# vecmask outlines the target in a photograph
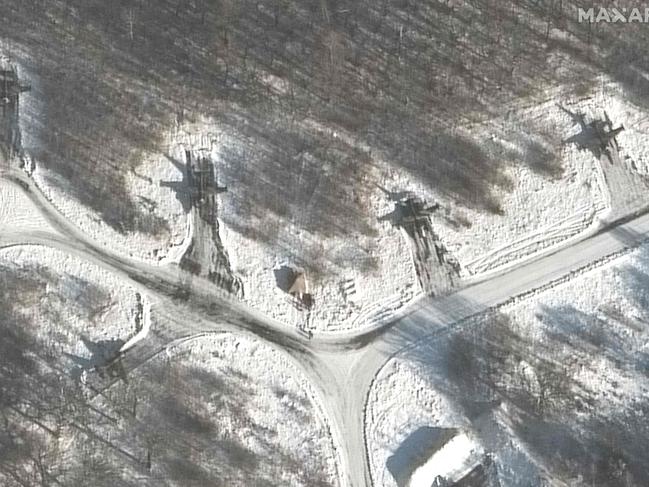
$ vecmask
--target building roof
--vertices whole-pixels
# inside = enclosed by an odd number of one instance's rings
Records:
[[[288,291],[289,294],[307,294],[307,285],[306,278],[304,272],[296,272],[294,275],[294,279]]]

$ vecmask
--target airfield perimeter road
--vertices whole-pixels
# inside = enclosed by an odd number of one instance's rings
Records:
[[[28,176],[19,171],[7,170],[0,176],[0,190],[9,183],[20,187],[55,230],[31,231],[5,227],[0,235],[0,248],[28,244],[49,246],[90,261],[116,274],[149,296],[157,317],[164,327],[154,325],[148,341],[140,342],[136,359],[126,362],[131,367],[142,365],[149,356],[171,341],[203,332],[232,331],[252,334],[290,355],[317,392],[317,398],[327,416],[340,456],[341,479],[344,485],[363,487],[372,485],[363,428],[365,405],[373,379],[388,359],[398,353],[407,354],[409,348],[448,330],[455,324],[471,316],[562,279],[605,258],[637,245],[649,238],[649,214],[641,214],[562,248],[470,285],[451,295],[437,298],[425,297],[412,304],[393,321],[374,328],[339,334],[316,336],[310,340],[295,330],[250,309],[204,279],[195,277],[174,266],[156,266],[124,257],[94,243],[55,209]]]

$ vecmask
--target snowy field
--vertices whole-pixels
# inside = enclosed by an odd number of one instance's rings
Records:
[[[336,256],[329,269],[315,280],[308,275],[309,292],[314,296],[316,305],[310,313],[298,307],[290,296],[278,287],[276,273],[282,266],[290,266],[295,263],[291,258],[296,250],[279,245],[271,246],[238,230],[235,220],[241,202],[236,180],[241,169],[232,163],[231,154],[240,150],[237,139],[208,120],[200,120],[183,126],[177,133],[173,147],[179,148],[174,158],[185,160],[181,150],[186,148],[210,157],[214,161],[219,185],[227,186],[229,191],[218,196],[219,234],[233,272],[243,283],[243,301],[276,319],[302,328],[321,331],[333,331],[362,325],[366,320],[389,314],[413,298],[419,291],[408,246],[401,233],[386,222],[369,222],[377,235],[376,240],[361,236],[345,237],[323,239],[302,229],[296,224],[281,221],[269,214],[267,219],[253,222],[261,227],[278,227],[277,242],[287,241],[296,236],[307,244],[318,242],[323,256]],[[372,213],[378,217],[391,212],[389,203],[379,189],[374,189],[372,200]],[[371,249],[372,264],[368,267],[367,254],[358,251],[358,247]]]
[[[439,470],[428,470],[427,480],[450,471],[463,470],[462,459],[474,456],[474,465],[486,462],[484,453],[490,453],[496,450],[498,454],[496,466],[502,479],[508,482],[500,485],[527,487],[535,485],[532,480],[539,477],[538,469],[520,442],[505,432],[497,430],[493,423],[498,421],[498,428],[507,429],[500,421],[506,422],[507,409],[503,408],[491,412],[492,417],[472,417],[472,412],[465,411],[463,404],[442,388],[436,388],[435,382],[416,364],[397,358],[387,363],[379,374],[370,393],[366,413],[366,442],[368,446],[372,479],[375,485],[383,487],[398,487],[395,478],[423,463],[419,457],[427,438],[421,434],[428,429],[457,432],[456,436],[466,435],[471,441],[450,443],[451,451],[440,450],[446,460],[441,464]],[[475,458],[475,450],[484,454]],[[429,457],[439,462],[438,455]],[[414,483],[412,487],[427,485]]]
[[[63,471],[72,475],[73,465],[60,463],[60,451],[72,451],[75,444],[69,442],[68,430],[73,430],[88,412],[83,405],[84,393],[80,386],[86,373],[118,350],[123,343],[136,334],[145,300],[106,272],[54,250],[35,246],[21,246],[0,250],[0,325],[2,336],[0,343],[0,376],[3,385],[0,406],[3,418],[2,439],[2,468],[0,472],[0,484],[4,486],[37,485],[61,478]],[[66,485],[88,485],[81,474]]]
[[[578,109],[586,114],[589,118],[597,117],[601,118],[605,110],[616,127],[623,125],[625,129],[618,135],[619,155],[612,163],[606,158],[602,160],[601,165],[609,195],[608,202],[611,209],[606,218],[610,221],[618,219],[636,211],[646,208],[649,204],[647,196],[649,188],[649,150],[646,143],[649,132],[649,119],[645,111],[636,107],[628,101],[618,86],[603,79],[599,90],[591,98],[573,105],[573,109]]]
[[[313,393],[295,366],[271,348],[253,339],[225,333],[204,335],[179,341],[132,373],[128,385],[116,384],[107,395],[108,402],[98,396],[96,404],[110,412],[121,401],[129,401],[137,395],[137,424],[126,420],[117,428],[111,426],[100,433],[108,438],[119,438],[133,456],[150,459],[151,468],[141,479],[144,485],[155,485],[155,479],[164,478],[169,486],[202,485],[264,485],[318,487],[339,485],[339,467],[336,449],[325,418],[313,398]],[[153,436],[156,443],[148,443]]]
[[[407,360],[398,356],[387,364],[379,374],[370,395],[366,418],[366,437],[370,453],[373,479],[381,486],[396,486],[389,468],[391,458],[420,428],[456,428],[473,436],[493,460],[502,485],[534,486],[539,485],[645,485],[649,475],[649,460],[643,447],[649,432],[643,418],[649,411],[649,381],[647,377],[649,342],[649,246],[645,246],[540,294],[461,325],[454,332],[418,347]]]
[[[576,101],[562,99],[560,95],[550,94],[547,101],[537,105],[512,109],[507,116],[481,124],[458,128],[462,134],[488,148],[496,159],[501,158],[508,162],[504,174],[507,184],[494,190],[502,211],[493,213],[458,207],[453,201],[423,185],[412,175],[390,169],[390,162],[376,158],[378,185],[393,192],[409,191],[431,202],[438,202],[441,208],[433,216],[433,228],[448,251],[460,263],[462,277],[474,277],[504,267],[597,229],[602,222],[617,219],[647,205],[647,156],[643,143],[649,131],[649,125],[643,112],[624,100],[615,84],[603,84],[592,96]],[[276,285],[273,270],[290,263],[289,249],[271,248],[232,229],[228,224],[229,199],[226,194],[222,199],[221,235],[233,268],[244,282],[245,300],[253,306],[282,321],[318,331],[335,331],[361,327],[386,317],[422,290],[414,273],[411,251],[405,234],[398,231],[388,222],[372,221],[377,241],[364,244],[373,249],[377,267],[368,272],[350,256],[347,265],[336,268],[333,276],[321,279],[312,286],[316,307],[310,314],[298,309]],[[624,124],[626,129],[619,137],[620,151],[619,164],[611,165],[605,157],[599,160],[590,152],[568,141],[581,130],[569,113],[585,113],[587,121],[603,116],[605,110],[615,125]],[[377,219],[391,212],[390,202],[378,188],[370,191],[370,211]],[[260,225],[276,226],[288,234],[299,234],[307,242],[316,238],[289,223],[273,221],[271,217]],[[345,247],[344,239],[321,239],[322,253],[335,254]],[[354,144],[349,134],[333,132],[333,136]]]
[[[370,393],[366,415],[366,440],[369,447],[371,463],[372,479],[375,485],[385,487],[394,487],[398,486],[388,467],[388,461],[406,439],[421,427],[432,426],[443,428],[456,428],[460,426],[467,426],[468,422],[446,398],[432,389],[430,384],[422,374],[418,374],[415,368],[404,362],[392,359],[381,371]]]
[[[358,244],[372,246],[374,262],[370,270],[364,264],[365,256],[353,251],[347,238],[321,239],[323,255],[345,255],[344,265],[332,263],[326,274],[313,280],[307,273],[309,289],[315,300],[314,309],[307,311],[297,305],[294,299],[278,286],[275,273],[283,267],[294,265],[291,249],[272,248],[230,229],[224,222],[221,227],[224,246],[228,250],[233,270],[244,282],[244,301],[275,319],[308,330],[332,332],[358,328],[389,315],[407,303],[420,292],[409,247],[402,232],[386,223],[374,225],[378,236],[371,242],[363,242],[361,236]],[[297,234],[307,241],[317,241],[318,237],[298,228],[294,225],[275,222],[283,232]],[[384,197],[375,193],[373,200],[375,215],[389,214],[390,209],[383,203]],[[222,197],[224,213],[228,211],[226,197]]]
[[[15,231],[53,231],[48,223],[40,214],[38,210],[17,185],[0,179],[0,226],[6,234]]]
[[[47,169],[40,159],[46,144],[43,140],[46,120],[45,97],[44,89],[37,75],[30,67],[29,55],[16,46],[9,46],[14,55],[19,74],[31,87],[30,91],[21,98],[21,111],[20,124],[22,143],[25,152],[26,166],[41,190],[60,212],[96,242],[124,255],[154,263],[178,262],[188,244],[189,224],[183,210],[183,202],[170,187],[161,186],[160,181],[182,181],[182,175],[163,154],[170,154],[172,150],[169,144],[173,137],[173,133],[163,134],[161,150],[143,155],[138,169],[125,175],[125,185],[130,196],[141,210],[144,218],[157,223],[154,230],[148,233],[134,232],[125,232],[107,225],[96,212],[73,198],[65,178]],[[101,177],[100,170],[97,177]]]
[[[31,89],[21,100],[21,117],[20,122],[22,142],[29,172],[45,195],[62,214],[96,242],[116,252],[145,261],[162,264],[179,261],[189,242],[190,224],[183,210],[185,196],[160,182],[182,182],[183,175],[164,154],[172,155],[175,148],[170,145],[174,137],[174,129],[162,137],[162,145],[158,151],[144,154],[137,169],[125,174],[125,185],[130,196],[142,211],[143,217],[155,223],[153,231],[146,233],[121,231],[106,224],[96,212],[74,199],[65,178],[47,169],[39,158],[46,144],[42,140],[45,106],[43,89],[36,74],[28,69],[29,64],[20,59],[30,57],[23,53],[17,59],[19,74],[30,83]]]
[[[183,211],[182,203],[178,200],[172,189],[160,186],[161,181],[182,181],[182,175],[164,156],[152,154],[142,162],[136,171],[128,174],[127,179],[130,194],[146,212],[148,216],[165,223],[159,225],[157,233],[147,233],[121,232],[103,223],[99,215],[74,200],[66,189],[65,181],[36,162],[36,168],[32,175],[39,187],[58,210],[96,242],[114,251],[127,256],[153,263],[164,263],[178,262],[186,247],[189,230],[189,223]]]
[[[626,101],[615,84],[603,84],[595,93],[581,100],[563,99],[560,95],[550,96],[546,102],[534,106],[513,109],[500,119],[491,119],[483,125],[465,126],[459,130],[493,152],[494,156],[509,162],[504,175],[508,183],[495,190],[501,209],[500,214],[468,209],[457,210],[468,225],[447,225],[447,212],[438,212],[434,220],[442,241],[459,262],[465,277],[476,276],[516,262],[537,252],[559,244],[595,228],[603,220],[614,220],[646,206],[649,202],[647,198],[647,156],[644,142],[649,134],[649,124],[643,111]],[[606,110],[615,127],[623,124],[626,130],[619,135],[620,161],[612,165],[605,156],[599,161],[591,151],[582,149],[569,140],[580,133],[580,126],[569,114],[584,113],[587,123],[596,118],[603,119]],[[400,174],[391,184],[426,195],[427,199],[440,202],[442,208],[456,208],[453,202],[418,185],[416,180]]]
[[[6,293],[18,293],[18,301],[14,303],[22,320],[31,325],[30,331],[65,359],[67,373],[77,373],[93,362],[93,350],[101,349],[101,343],[116,342],[125,342],[137,333],[136,315],[142,303],[135,290],[125,285],[111,274],[91,264],[54,249],[38,246],[16,246],[0,250],[0,260]]]

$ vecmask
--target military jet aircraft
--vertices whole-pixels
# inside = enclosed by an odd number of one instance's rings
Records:
[[[95,371],[100,378],[107,378],[112,379],[117,378],[127,382],[127,375],[122,360],[125,354],[121,349],[125,343],[121,340],[102,340],[94,342],[86,337],[81,335],[81,339],[91,356],[87,358],[67,353],[63,353],[74,362],[76,366],[76,373],[80,374],[85,371]]]
[[[585,114],[578,112],[574,113],[559,105],[562,110],[569,115],[574,122],[579,124],[581,132],[564,141],[564,143],[575,143],[582,149],[589,149],[599,159],[602,155],[606,155],[610,162],[614,164],[612,150],[613,147],[617,153],[619,147],[616,137],[625,129],[623,125],[615,129],[608,115],[604,110],[604,119],[595,119],[586,124]]]
[[[599,141],[600,150],[608,155],[609,159],[611,158],[609,151],[611,145],[615,146],[616,150],[619,150],[619,146],[616,139],[617,135],[625,129],[623,125],[614,129],[611,121],[607,113],[604,111],[605,120],[593,120],[589,125],[594,131]]]
[[[21,140],[19,126],[19,102],[20,94],[31,89],[28,85],[22,84],[19,80],[16,68],[6,57],[0,57],[0,151],[7,159],[11,159],[15,154],[20,153],[21,149]]]
[[[20,83],[15,66],[9,62],[8,58],[0,58],[0,105],[7,105],[13,102],[17,101],[17,97],[22,93],[30,90],[31,89],[30,85]]]
[[[167,156],[170,162],[183,174],[183,181],[161,181],[159,186],[168,187],[175,191],[182,203],[181,194],[189,194],[190,205],[204,204],[207,196],[213,196],[227,191],[227,187],[222,187],[218,186],[214,173],[214,166],[212,161],[208,157],[193,158],[190,150],[185,150],[185,157],[186,161],[184,165],[174,158]]]

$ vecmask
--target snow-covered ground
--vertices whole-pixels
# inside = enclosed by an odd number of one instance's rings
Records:
[[[310,313],[298,308],[292,298],[277,286],[275,270],[294,264],[290,257],[292,250],[272,246],[243,234],[229,224],[237,214],[236,184],[230,179],[236,177],[237,168],[232,166],[228,154],[239,151],[236,138],[221,130],[218,125],[208,120],[198,120],[184,125],[177,132],[173,147],[188,148],[210,156],[214,162],[219,184],[231,188],[230,192],[218,195],[219,234],[233,272],[243,283],[243,301],[280,321],[307,329],[334,331],[362,325],[369,319],[374,319],[397,309],[414,297],[419,291],[408,246],[401,233],[386,222],[373,221],[372,226],[378,233],[377,241],[365,242],[362,236],[352,243],[359,246],[370,245],[375,251],[372,256],[376,261],[370,270],[366,268],[366,255],[349,253],[349,237],[337,237],[321,239],[288,222],[268,221],[274,218],[269,213],[267,221],[260,221],[259,225],[276,225],[287,234],[298,234],[307,242],[320,241],[323,255],[335,255],[348,252],[344,268],[327,269],[326,275],[316,281],[307,276],[309,291],[314,297],[316,305]],[[390,204],[377,187],[372,196],[372,213],[378,217],[391,212]],[[184,161],[184,154],[175,154],[176,159]]]
[[[459,262],[465,276],[475,276],[514,263],[539,251],[566,241],[596,227],[601,220],[614,220],[649,205],[647,176],[649,159],[645,142],[649,133],[649,121],[644,111],[627,100],[617,84],[602,79],[600,86],[589,96],[580,100],[564,99],[561,94],[550,94],[547,101],[530,107],[512,108],[505,116],[479,124],[459,128],[459,133],[485,148],[494,159],[508,161],[504,174],[508,184],[493,191],[500,203],[502,214],[464,208],[458,210],[456,203],[421,184],[416,177],[405,173],[392,173],[392,178],[382,182],[386,187],[412,191],[431,201],[437,201],[445,211],[439,211],[433,217],[434,227],[444,245]],[[617,137],[620,147],[619,163],[611,164],[605,156],[599,161],[591,151],[582,149],[569,140],[580,132],[579,124],[569,114],[584,113],[587,123],[608,113],[615,127],[623,124],[626,129]],[[449,211],[451,216],[459,216],[471,225],[448,225]]]
[[[272,244],[240,230],[246,202],[237,196],[246,193],[237,187],[241,161],[248,164],[255,155],[245,153],[238,134],[227,132],[214,121],[200,117],[177,124],[168,131],[158,153],[146,155],[138,168],[125,176],[130,194],[146,214],[166,224],[159,234],[121,233],[103,223],[98,215],[69,197],[62,179],[37,163],[33,176],[40,188],[61,212],[97,242],[123,254],[161,264],[178,263],[191,243],[192,219],[188,217],[188,195],[182,188],[186,150],[212,157],[220,185],[231,187],[229,192],[218,195],[218,234],[235,279],[241,279],[244,302],[277,320],[311,331],[333,332],[357,329],[387,318],[423,291],[417,277],[410,238],[385,218],[395,207],[379,187],[396,192],[408,191],[441,208],[432,215],[432,230],[452,260],[458,261],[460,276],[467,278],[481,276],[596,229],[602,221],[616,219],[644,207],[648,192],[649,154],[643,144],[649,131],[649,123],[641,110],[626,100],[616,85],[602,78],[599,88],[581,100],[563,99],[560,92],[549,93],[546,102],[513,107],[506,115],[480,123],[456,127],[457,135],[481,146],[493,161],[502,161],[504,185],[493,188],[493,197],[500,203],[500,213],[457,206],[457,202],[425,185],[417,175],[402,169],[396,170],[378,151],[355,139],[353,135],[321,126],[315,120],[302,120],[304,127],[372,156],[372,177],[366,182],[367,214],[358,216],[371,231],[361,235],[350,229],[349,234],[324,236],[306,231],[299,222],[288,221],[270,212],[265,219],[244,224],[276,229],[277,237]],[[573,114],[584,113],[588,122],[607,111],[615,125],[624,124],[626,130],[619,135],[620,153],[619,164],[611,164],[568,141],[580,131]],[[306,276],[315,305],[309,312],[278,286],[277,270],[297,264],[293,258],[303,250],[283,247],[280,242],[302,242],[317,253],[328,268],[317,276]],[[24,97],[22,128],[26,153],[39,154],[39,84],[28,71],[23,70],[32,84],[32,94]],[[459,280],[442,266],[432,271],[434,292],[445,292]],[[269,78],[272,87],[279,81]]]
[[[231,485],[257,485],[268,481],[271,485],[320,486],[340,485],[339,454],[314,392],[295,365],[278,351],[252,338],[229,334],[208,334],[177,341],[130,374],[127,383],[115,383],[105,394],[97,396],[90,389],[74,388],[72,384],[95,384],[93,368],[142,333],[150,326],[150,302],[104,270],[55,250],[38,246],[18,246],[0,250],[3,310],[8,309],[15,326],[26,326],[30,337],[41,345],[35,349],[50,374],[60,374],[61,391],[51,398],[43,396],[43,409],[53,413],[42,416],[43,428],[35,431],[48,468],[55,472],[64,464],[66,473],[57,475],[60,481],[66,479],[76,486],[77,475],[98,475],[83,481],[97,486],[103,475],[113,475],[114,482],[139,478],[139,485],[155,485],[160,474],[172,485],[184,486],[202,476]],[[60,425],[54,420],[63,389],[79,397],[64,396],[75,413]],[[101,462],[106,468],[85,472],[84,461]],[[147,459],[151,464],[150,476],[142,474]],[[54,428],[60,432],[49,436],[47,428]],[[137,417],[127,414],[131,406],[137,413]],[[85,400],[93,401],[89,409],[83,405]]]
[[[423,185],[415,175],[390,169],[390,163],[377,158],[379,185],[391,191],[410,191],[430,202],[439,202],[442,209],[433,215],[433,227],[441,242],[460,265],[463,277],[473,277],[503,267],[594,230],[605,220],[613,220],[644,207],[647,203],[647,155],[644,146],[649,126],[642,111],[625,100],[614,84],[604,83],[591,97],[576,101],[562,99],[560,94],[551,95],[545,103],[513,109],[506,116],[478,125],[460,127],[461,134],[487,148],[494,158],[506,160],[504,175],[510,184],[496,190],[494,195],[500,202],[502,213],[498,214],[465,208],[458,210],[455,202]],[[376,225],[379,242],[375,247],[378,266],[374,272],[363,272],[351,257],[346,268],[338,270],[335,276],[313,286],[316,306],[309,316],[292,305],[290,298],[276,286],[272,270],[288,263],[282,249],[271,249],[260,242],[248,239],[222,223],[221,235],[235,272],[244,282],[245,300],[262,311],[282,321],[319,330],[333,331],[361,327],[387,315],[421,291],[414,273],[411,253],[405,234],[400,234],[387,221]],[[605,110],[615,125],[624,124],[626,129],[618,138],[620,146],[620,164],[611,165],[606,158],[599,160],[589,151],[567,141],[581,129],[568,112],[585,114],[587,121],[603,116]],[[391,212],[389,200],[378,189],[370,192],[371,211],[377,218]],[[333,253],[344,245],[343,239],[322,239],[323,252]],[[286,222],[266,222],[278,226],[288,233],[301,232]],[[331,135],[355,144],[350,134],[336,133]],[[221,209],[227,222],[228,200],[224,195]],[[447,221],[460,218],[470,225],[452,225]],[[304,233],[305,241],[315,237]]]
[[[248,237],[229,225],[240,203],[227,193],[219,196],[219,220],[220,236],[234,272],[243,282],[245,301],[265,313],[283,322],[318,331],[337,331],[360,327],[386,317],[422,291],[415,274],[410,244],[406,234],[393,227],[389,221],[377,220],[393,211],[393,204],[378,187],[396,192],[408,190],[430,202],[440,202],[443,208],[455,207],[453,203],[436,194],[406,173],[389,170],[389,161],[377,160],[379,182],[369,190],[369,213],[375,217],[367,221],[377,236],[370,242],[355,242],[360,247],[371,245],[375,266],[370,270],[363,268],[362,255],[356,260],[352,253],[347,257],[346,264],[311,283],[310,290],[315,299],[315,306],[311,312],[300,309],[288,295],[278,287],[274,271],[291,264],[290,253],[295,250],[273,247],[257,239]],[[560,242],[587,229],[608,209],[606,189],[597,163],[584,154],[567,150],[568,156],[556,164],[565,166],[560,176],[551,177],[533,170],[514,159],[526,157],[524,144],[525,136],[543,130],[553,133],[570,133],[571,121],[554,103],[549,102],[542,106],[525,110],[497,123],[497,134],[492,131],[492,126],[466,128],[467,136],[477,138],[488,144],[500,137],[498,146],[508,146],[512,164],[506,170],[512,186],[500,191],[504,215],[492,215],[479,211],[463,210],[463,217],[471,223],[470,228],[448,226],[441,214],[432,221],[442,243],[460,263],[466,275],[480,273]],[[209,150],[218,167],[222,167],[220,183],[230,187],[228,176],[237,169],[228,166],[227,154],[237,150],[235,138],[222,133],[205,121],[203,127],[197,124],[187,130],[212,140]],[[299,236],[305,242],[319,241],[323,255],[337,255],[349,245],[350,236],[325,238],[310,234],[292,223],[274,220],[273,214],[258,225],[277,227],[280,233]],[[537,138],[545,150],[561,159],[563,152],[558,137]],[[331,133],[332,137],[341,139],[350,144],[355,143],[349,134]],[[313,123],[313,129],[327,132],[325,128]]]
[[[649,380],[642,370],[647,366],[646,355],[649,349],[649,246],[645,244],[632,252],[521,303],[504,307],[503,311],[516,326],[521,335],[532,336],[541,341],[563,333],[566,343],[559,352],[567,369],[566,373],[575,384],[587,391],[590,402],[581,413],[574,412],[575,422],[592,412],[603,416],[616,414],[628,407],[631,403],[649,400]],[[539,377],[533,380],[538,383]]]
[[[11,276],[5,284],[18,292],[26,301],[14,303],[14,309],[18,309],[21,318],[31,325],[31,332],[45,343],[57,355],[63,357],[69,374],[80,374],[83,369],[91,368],[93,361],[102,358],[92,354],[101,354],[106,347],[110,348],[109,342],[114,342],[117,348],[137,333],[137,317],[141,303],[134,289],[126,286],[111,274],[93,265],[54,249],[38,246],[17,246],[0,250],[0,265],[5,276]]]
[[[421,367],[407,360],[396,358],[388,362],[378,374],[369,396],[366,412],[366,443],[368,447],[372,478],[375,485],[383,487],[398,487],[395,478],[399,471],[413,469],[406,461],[419,457],[418,432],[431,428],[445,430],[456,430],[467,436],[467,440],[449,444],[447,450],[440,449],[437,454],[443,453],[448,460],[438,465],[436,455],[431,456],[432,462],[423,470],[430,480],[437,476],[467,470],[461,461],[471,458],[477,464],[486,462],[483,453],[498,452],[497,467],[507,478],[509,471],[513,472],[504,485],[521,487],[535,485],[532,480],[538,476],[538,469],[528,455],[524,446],[515,438],[504,435],[499,431],[494,431],[494,422],[506,424],[506,408],[501,408],[492,415],[496,418],[477,418],[471,419],[460,403],[438,387]],[[402,445],[408,445],[408,456],[396,463]],[[414,482],[420,476],[415,469],[411,477]],[[431,466],[440,465],[440,471],[433,471]]]
[[[404,235],[388,223],[375,225],[379,237],[371,244],[376,250],[374,267],[368,271],[363,264],[364,255],[350,255],[344,267],[335,266],[331,275],[325,275],[312,283],[307,273],[308,288],[315,301],[315,307],[309,312],[297,306],[294,300],[277,285],[275,271],[294,264],[290,257],[292,249],[272,248],[229,228],[227,224],[221,223],[222,241],[229,254],[233,271],[244,283],[244,301],[280,321],[306,329],[329,332],[361,327],[377,319],[387,316],[404,305],[420,292],[420,287],[416,279],[412,257]],[[349,247],[348,238],[321,239],[323,254],[335,255]],[[385,198],[377,192],[373,196],[373,209],[377,216],[389,213],[391,209],[384,203]],[[304,240],[311,241],[319,238],[289,224],[284,224],[283,231],[289,233],[302,233]],[[223,211],[228,212],[227,196],[223,196]]]
[[[410,436],[423,427],[455,428],[470,432],[493,458],[502,485],[544,486],[543,479],[553,485],[604,485],[603,481],[615,481],[612,485],[644,485],[649,477],[649,462],[641,446],[648,431],[642,419],[649,409],[649,380],[647,376],[649,341],[649,246],[645,245],[631,253],[595,268],[555,287],[460,325],[447,335],[420,346],[406,358],[398,356],[387,363],[377,377],[369,397],[366,414],[366,440],[370,454],[372,474],[378,486],[396,486],[389,468],[389,459]]]
[[[122,233],[104,223],[97,213],[75,200],[66,189],[67,183],[56,174],[43,167],[36,161],[36,168],[32,175],[41,190],[60,212],[96,242],[118,253],[153,263],[161,263],[178,262],[188,244],[189,222],[183,210],[183,206],[172,189],[159,185],[163,181],[182,181],[182,173],[170,163],[168,159],[159,154],[151,154],[145,158],[137,169],[126,176],[129,193],[147,215],[165,222],[165,229],[160,225],[160,232],[156,234],[127,232]]]
[[[217,375],[226,375],[239,378],[241,390],[254,385],[254,392],[245,404],[246,412],[253,421],[247,428],[237,428],[225,411],[220,411],[217,403],[210,404],[216,421],[220,426],[221,435],[238,437],[251,450],[261,455],[265,453],[261,440],[254,437],[261,431],[266,431],[275,448],[300,458],[301,469],[320,473],[323,480],[330,485],[338,485],[339,466],[335,444],[330,432],[328,421],[316,400],[314,391],[297,368],[279,352],[255,339],[228,334],[197,338],[171,348],[167,352],[167,360],[179,360],[184,364]],[[299,473],[286,470],[278,474],[285,485],[300,485]]]
[[[385,487],[396,487],[397,483],[388,469],[388,460],[408,437],[421,427],[430,426],[442,428],[455,428],[464,426],[468,423],[444,396],[432,389],[430,384],[422,374],[408,364],[398,360],[392,360],[382,368],[370,392],[366,414],[366,441],[369,448],[372,477],[374,485]]]
[[[226,333],[200,335],[178,341],[131,373],[128,385],[120,383],[112,387],[109,392],[96,398],[96,404],[108,414],[119,400],[137,393],[137,422],[126,421],[119,427],[111,423],[98,430],[105,438],[119,438],[130,453],[144,460],[150,453],[151,471],[145,475],[139,474],[143,485],[155,485],[155,478],[165,478],[170,486],[182,487],[194,480],[202,480],[203,484],[252,485],[331,486],[340,484],[339,458],[326,418],[320,408],[308,383],[297,368],[282,354],[253,338]],[[146,441],[153,435],[157,439],[153,444]]]
[[[393,204],[378,187],[396,192],[410,191],[431,203],[439,202],[442,209],[433,215],[433,227],[441,242],[460,265],[462,276],[471,277],[505,266],[595,229],[602,220],[618,218],[644,206],[647,192],[643,177],[647,164],[642,142],[649,128],[640,110],[625,101],[613,84],[603,84],[593,96],[579,101],[564,100],[554,94],[545,103],[514,109],[505,117],[482,124],[458,128],[463,135],[485,147],[493,158],[506,160],[504,174],[510,184],[495,190],[495,197],[500,201],[502,214],[494,214],[465,208],[458,211],[456,204],[422,184],[415,175],[390,169],[390,162],[375,156],[377,185],[368,190],[368,222],[376,237],[325,237],[313,235],[296,225],[270,214],[258,226],[278,228],[278,241],[287,241],[296,236],[308,244],[317,241],[323,255],[347,254],[344,267],[332,263],[328,272],[309,283],[316,304],[309,313],[277,286],[276,270],[293,264],[290,256],[296,250],[272,245],[245,234],[231,224],[241,210],[235,194],[219,194],[219,233],[233,272],[243,283],[245,302],[278,320],[303,328],[318,331],[340,331],[362,327],[387,317],[422,291],[415,272],[411,247],[406,234],[379,218],[393,211]],[[615,124],[624,124],[628,129],[619,136],[622,164],[615,166],[597,160],[592,153],[565,141],[579,132],[579,127],[567,111],[585,113],[588,120],[602,115],[605,109]],[[240,151],[237,138],[222,131],[208,119],[184,125],[176,145],[195,148],[201,145],[215,162],[221,184],[232,187],[231,179],[237,170],[228,154]],[[371,150],[343,132],[334,132],[313,122],[305,121],[309,127],[365,151]],[[374,265],[369,271],[364,265],[366,256],[347,251],[351,238],[358,248],[371,248]],[[470,225],[451,225],[448,221],[460,218]]]
[[[4,233],[9,233],[13,231],[53,231],[48,222],[41,216],[39,211],[16,184],[0,179],[0,227]]]
[[[129,195],[147,218],[164,222],[164,228],[160,224],[157,234],[136,233],[132,232],[122,233],[104,223],[96,212],[75,200],[67,189],[69,185],[64,178],[44,167],[39,159],[45,146],[43,139],[45,131],[43,125],[47,120],[44,100],[45,96],[41,83],[31,64],[30,54],[17,46],[3,44],[2,48],[12,53],[12,60],[16,65],[20,79],[30,85],[30,91],[20,97],[20,125],[22,142],[28,169],[36,168],[32,176],[45,195],[63,215],[81,229],[96,242],[122,254],[155,263],[178,262],[188,242],[189,222],[174,191],[167,187],[161,187],[160,182],[182,180],[182,175],[164,156],[174,150],[169,145],[175,129],[164,135],[162,147],[157,152],[144,155],[138,169],[125,175],[125,185]]]
[[[645,111],[636,107],[628,101],[618,85],[602,79],[600,89],[589,99],[573,104],[573,108],[582,111],[591,119],[596,117],[602,119],[605,110],[615,127],[624,126],[625,130],[618,134],[619,154],[612,163],[604,156],[601,165],[609,195],[610,212],[607,216],[609,220],[615,220],[634,212],[646,208],[649,204],[649,150],[646,143],[649,132],[649,119]]]
[[[569,137],[574,130],[571,119],[557,106],[557,99],[539,105],[510,111],[506,116],[478,125],[462,128],[461,133],[489,151],[494,159],[507,161],[503,175],[509,183],[504,187],[494,188],[494,195],[500,202],[501,214],[466,208],[460,210],[461,217],[470,225],[448,225],[441,211],[434,216],[434,223],[441,240],[459,262],[465,275],[477,275],[512,262],[583,232],[609,209],[607,200],[608,194],[598,163],[591,155],[563,145],[561,140]],[[426,195],[428,200],[439,202],[443,208],[457,208],[454,202],[418,184],[416,180],[401,174],[393,184]]]

